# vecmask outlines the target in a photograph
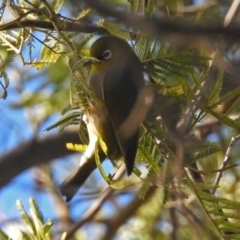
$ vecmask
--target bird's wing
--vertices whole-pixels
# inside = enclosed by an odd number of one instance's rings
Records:
[[[138,88],[132,80],[133,76],[128,67],[120,69],[115,69],[109,72],[104,76],[103,83],[103,96],[114,130],[115,134],[125,162],[128,174],[129,176],[133,169],[135,157],[137,149],[138,141],[138,137],[139,123],[127,138],[118,131],[131,114],[137,100],[138,96]],[[124,131],[131,131],[131,129],[124,129]],[[130,121],[135,121],[134,116]]]

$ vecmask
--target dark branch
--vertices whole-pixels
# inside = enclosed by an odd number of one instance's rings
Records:
[[[30,27],[43,29],[54,30],[54,26],[53,26],[52,22],[47,21],[35,20],[26,20],[18,21],[18,19],[17,19],[13,21],[5,24],[0,25],[0,31],[15,29],[20,28]],[[107,30],[101,27],[96,26],[94,25],[86,24],[74,23],[63,21],[62,22],[59,27],[59,29],[64,31],[71,32],[76,32],[91,33],[95,32],[101,34],[107,33]]]
[[[105,235],[102,239],[103,240],[113,239],[116,234],[117,230],[130,218],[134,215],[139,208],[144,204],[147,204],[147,202],[154,194],[158,188],[154,187],[151,187],[144,197],[144,200],[139,198],[139,197],[137,194],[134,198],[128,205],[123,207],[124,208],[119,209],[119,214],[114,216],[114,217],[110,219],[109,218],[107,231]]]
[[[223,35],[226,37],[231,37],[238,38],[240,35],[240,29],[239,25],[232,25],[225,27],[221,23],[211,24],[207,23],[203,24],[199,23],[194,23],[183,21],[175,20],[163,19],[144,17],[124,11],[117,10],[112,6],[104,4],[100,1],[92,0],[84,0],[84,2],[92,8],[96,9],[101,15],[115,18],[117,20],[125,25],[137,28],[145,32],[149,33],[163,37],[167,35],[171,35],[175,34],[183,36],[183,37],[190,36],[206,37],[218,35]],[[59,24],[59,29],[68,32],[76,32],[91,33],[95,32],[99,34],[104,34],[108,33],[107,29],[90,24],[85,24],[77,22],[69,22],[58,19]],[[22,18],[18,18],[11,22],[4,24],[0,25],[0,31],[28,27],[38,28],[45,29],[54,30],[54,26],[50,21],[32,20],[22,20]]]
[[[74,153],[66,148],[66,143],[71,142],[75,143],[79,143],[79,137],[76,131],[65,131],[60,134],[55,134],[45,137],[39,138],[39,137],[23,143],[19,145],[15,148],[0,157],[0,188],[8,184],[11,180],[22,172],[36,165],[49,162],[54,159],[56,159]]]
[[[124,11],[117,10],[109,4],[104,4],[100,1],[92,0],[84,0],[85,3],[90,7],[97,10],[101,15],[115,18],[117,20],[122,23],[126,24],[127,26],[131,26],[152,34],[162,36],[166,34],[177,34],[182,35],[185,37],[191,35],[200,36],[204,36],[206,37],[216,35],[224,35],[227,37],[236,37],[236,38],[240,36],[240,28],[236,25],[232,25],[227,27],[223,27],[222,23],[212,24],[207,23],[205,24],[197,24],[186,22],[182,22],[178,20],[174,21],[168,19],[164,19],[150,18],[140,16]]]
[[[192,23],[184,21],[179,21],[179,18],[177,21],[166,19],[161,19],[144,17],[134,14],[123,11],[116,10],[113,6],[110,6],[94,0],[84,0],[86,4],[95,9],[102,15],[114,18],[125,25],[137,28],[145,32],[164,37],[175,34],[183,36],[183,37],[190,36],[206,37],[218,35],[223,35],[226,37],[233,37],[238,38],[240,35],[240,27],[237,25],[232,25],[225,27],[220,23],[213,24],[209,24]],[[90,24],[85,24],[77,22],[69,22],[61,20],[58,20],[59,24],[59,29],[68,32],[76,32],[91,33],[95,32],[99,34],[104,34],[108,33],[107,29]],[[20,28],[27,27],[39,28],[44,29],[54,30],[54,26],[50,21],[32,20],[22,20],[20,18],[5,24],[0,25],[0,31]]]

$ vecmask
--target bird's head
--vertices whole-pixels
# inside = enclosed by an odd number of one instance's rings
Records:
[[[123,40],[113,36],[103,36],[95,41],[92,46],[90,50],[90,56],[98,60],[92,63],[92,71],[95,72],[102,72],[111,70],[116,68],[120,68],[131,61],[131,58],[135,58],[136,57],[133,51],[127,42],[123,41]]]

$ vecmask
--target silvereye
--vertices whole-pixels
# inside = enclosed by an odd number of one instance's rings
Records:
[[[90,141],[87,149],[81,159],[80,167],[85,165],[86,161],[93,158],[97,140],[101,137],[107,148],[107,157],[112,160],[115,160],[123,157],[126,167],[128,176],[132,173],[138,144],[138,139],[139,127],[145,116],[152,100],[151,91],[147,90],[144,82],[143,71],[143,67],[140,61],[128,43],[121,39],[113,36],[103,36],[95,41],[91,47],[90,52],[91,57],[97,59],[91,63],[91,72],[88,81],[88,85],[96,99],[96,103],[90,103],[88,108],[85,113],[88,132]],[[60,188],[63,195],[67,196],[67,200],[70,200],[82,183],[79,169],[76,173],[64,182]],[[105,156],[101,150],[101,157]]]

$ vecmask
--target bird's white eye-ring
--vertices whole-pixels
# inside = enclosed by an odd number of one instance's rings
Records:
[[[110,50],[107,50],[103,52],[102,57],[107,60],[111,58],[112,54]]]

